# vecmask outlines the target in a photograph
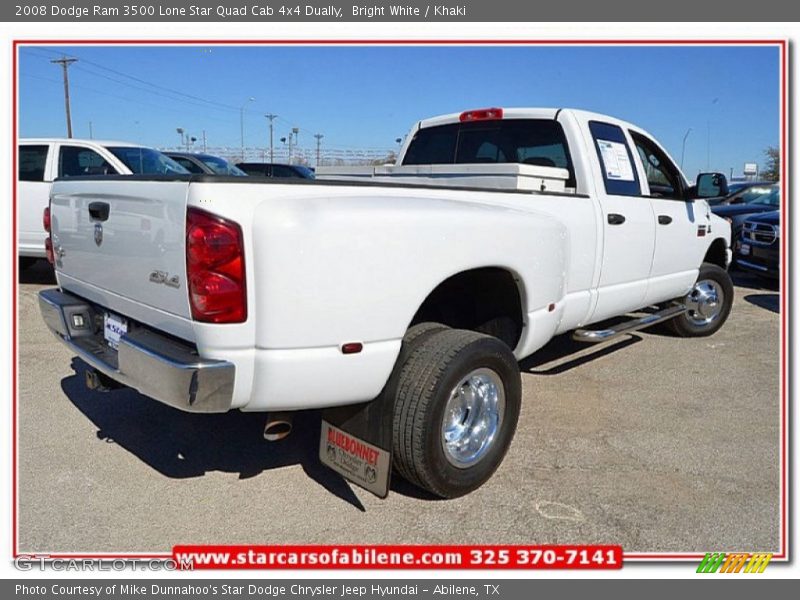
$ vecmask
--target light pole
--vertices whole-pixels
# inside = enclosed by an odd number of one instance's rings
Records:
[[[324,136],[318,133],[313,135],[315,136],[317,142],[316,147],[316,166],[320,166],[320,150],[321,140]]]
[[[270,137],[270,162],[274,162],[274,158],[273,135],[273,121],[278,115],[270,113],[265,115],[266,118],[269,119]]]
[[[244,150],[245,146],[244,141],[244,110],[247,103],[255,101],[255,97],[249,97],[242,105],[240,109],[240,123],[241,145],[241,160],[244,161],[245,159]]]
[[[680,166],[681,170],[683,170],[684,160],[685,153],[686,141],[692,129],[693,128],[689,127],[686,132],[683,138],[682,147]]]
[[[298,145],[299,128],[295,127],[292,128],[292,133],[294,136],[294,147],[295,149],[299,146]],[[290,159],[290,163],[291,165],[291,161]]]
[[[181,147],[185,146],[184,135],[185,131],[184,129],[179,127],[180,128],[176,128],[176,132],[181,136]]]

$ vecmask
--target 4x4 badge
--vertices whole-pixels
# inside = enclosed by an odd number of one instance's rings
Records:
[[[178,275],[171,276],[166,272],[158,270],[153,270],[149,276],[149,281],[153,283],[165,285],[169,287],[176,288],[180,288],[180,279]]]

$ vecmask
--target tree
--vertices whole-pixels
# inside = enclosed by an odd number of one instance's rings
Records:
[[[770,146],[763,151],[766,158],[764,167],[760,174],[763,179],[770,181],[778,181],[780,176],[780,152],[778,147]]]

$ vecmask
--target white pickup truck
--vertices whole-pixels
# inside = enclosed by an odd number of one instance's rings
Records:
[[[664,149],[641,128],[608,116],[567,109],[482,109],[420,121],[410,133],[397,166],[378,172],[327,173],[350,181],[280,182],[250,178],[213,178],[204,176],[73,178],[55,181],[47,216],[59,288],[40,292],[40,308],[46,324],[85,364],[88,386],[103,390],[124,384],[182,411],[267,411],[266,438],[277,439],[290,429],[287,410],[323,409],[320,460],[358,484],[385,497],[392,467],[407,480],[441,497],[457,497],[481,486],[501,463],[517,426],[521,400],[519,360],[537,351],[556,335],[574,330],[576,339],[597,343],[666,320],[679,336],[709,336],[723,325],[731,309],[733,290],[728,274],[730,229],[701,198],[718,195],[724,175],[703,173],[691,187]],[[589,330],[588,325],[644,309],[622,325]],[[66,212],[86,213],[82,228]]]
[[[18,198],[18,223],[17,232],[18,254],[22,268],[30,267],[37,259],[46,257],[45,241],[47,234],[42,226],[42,212],[48,204],[52,182],[57,178],[93,175],[164,173],[173,172],[189,173],[157,151],[127,142],[77,139],[73,138],[27,138],[19,140],[18,151],[17,194]]]

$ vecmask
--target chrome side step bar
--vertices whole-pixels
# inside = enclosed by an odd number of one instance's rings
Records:
[[[653,314],[649,314],[644,317],[622,323],[614,328],[599,330],[594,330],[580,329],[575,331],[572,336],[575,341],[594,343],[605,342],[626,334],[632,333],[639,330],[676,317],[686,312],[687,308],[682,304],[675,304]]]

